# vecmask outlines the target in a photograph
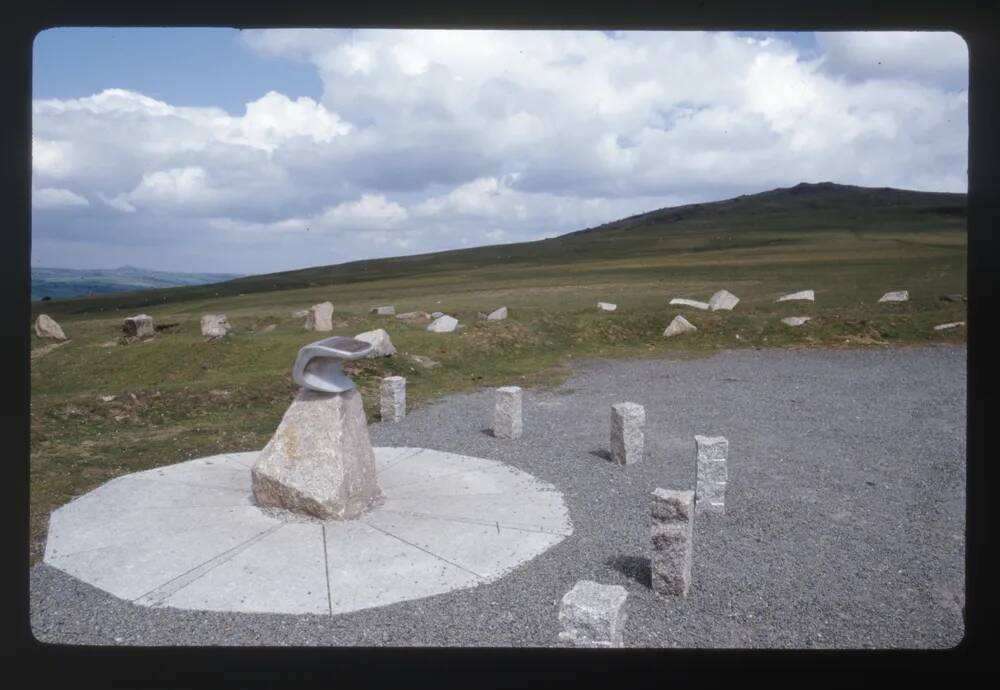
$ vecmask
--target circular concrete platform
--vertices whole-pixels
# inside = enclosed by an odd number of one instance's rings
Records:
[[[378,480],[386,500],[381,506],[352,521],[322,521],[260,509],[252,503],[250,470],[258,452],[217,455],[119,477],[52,512],[44,562],[111,594],[144,606],[240,612],[336,614],[425,597],[493,581],[572,534],[567,508],[554,486],[500,462],[419,448],[375,447]]]

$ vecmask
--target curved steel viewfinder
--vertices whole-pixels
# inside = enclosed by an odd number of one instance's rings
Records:
[[[362,358],[374,349],[374,344],[344,336],[334,336],[303,346],[300,350],[293,366],[292,377],[296,384],[308,389],[321,392],[335,393],[349,390],[355,387],[354,382],[341,370],[341,362]]]

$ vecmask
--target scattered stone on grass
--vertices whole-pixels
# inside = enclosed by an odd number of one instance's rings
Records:
[[[434,319],[440,318],[440,317],[444,316],[444,312],[436,311],[431,313],[431,317]]]
[[[431,316],[428,312],[415,311],[413,312],[409,312],[398,314],[396,315],[396,319],[405,321],[418,320],[430,320]]]
[[[126,337],[131,338],[145,338],[153,336],[155,333],[153,318],[145,314],[140,314],[131,317],[127,317],[123,322],[122,330]]]
[[[395,315],[395,309],[394,305],[387,305],[383,306],[373,307],[370,311],[379,315]]]
[[[645,420],[644,406],[630,401],[611,405],[611,415],[610,452],[613,461],[620,465],[628,465],[641,461],[643,457],[643,427]]]
[[[710,307],[709,303],[677,297],[670,300],[670,305],[679,305],[688,306],[703,310],[708,310]]]
[[[332,317],[334,309],[334,305],[330,302],[324,302],[313,306],[306,312],[306,320],[304,324],[304,329],[308,331],[333,331]]]
[[[51,338],[59,340],[66,340],[66,336],[61,327],[54,319],[45,314],[41,314],[36,318],[35,331],[37,336]]]
[[[432,323],[427,326],[427,330],[431,332],[441,333],[454,332],[459,324],[456,318],[443,314],[436,318]]]
[[[943,295],[939,297],[939,301],[962,302],[966,302],[967,298],[960,294],[951,294],[947,295]]]
[[[217,339],[223,337],[230,332],[231,327],[225,314],[206,314],[201,317],[201,334],[212,339]]]
[[[309,313],[309,309],[302,309],[304,310],[299,310],[292,313],[293,318],[302,318],[307,317]]]
[[[494,415],[493,430],[495,438],[516,439],[522,435],[523,428],[522,411],[522,388],[515,386],[497,388]]]
[[[686,596],[689,590],[691,578],[693,524],[694,518],[694,491],[674,491],[658,488],[653,491],[651,506],[652,525],[651,530],[651,587],[657,594],[673,596]]]
[[[726,290],[722,289],[713,294],[709,301],[709,307],[712,311],[723,310],[732,310],[740,301],[738,297]]]
[[[933,327],[935,331],[947,330],[958,327],[965,326],[966,322],[964,321],[957,322],[953,322],[937,325]]]
[[[390,376],[382,379],[380,386],[380,411],[382,421],[393,422],[399,422],[406,416],[406,379],[401,376]]]
[[[270,324],[261,330],[260,333],[268,333],[274,331],[276,327],[276,324]]]
[[[617,305],[615,304],[603,302],[598,302],[597,305],[600,310],[607,311],[614,311],[617,309]]]
[[[375,348],[366,357],[371,358],[390,356],[396,354],[396,350],[392,343],[389,335],[385,329],[375,329],[375,330],[364,332],[354,336],[356,340],[361,340],[372,344]]]
[[[900,291],[893,291],[885,293],[877,302],[904,302],[909,300],[909,295],[907,290],[902,290]]]
[[[677,315],[667,327],[663,333],[663,336],[670,337],[683,333],[696,331],[698,329],[688,321],[682,315]]]
[[[506,306],[503,306],[489,313],[486,317],[487,320],[503,320],[507,318],[508,314],[508,310]]]
[[[778,298],[776,302],[799,300],[815,301],[815,295],[813,290],[806,290],[788,294]]]
[[[780,319],[782,323],[794,327],[803,325],[811,319],[811,317],[805,316],[791,316]]]
[[[558,636],[560,643],[577,647],[596,648],[624,648],[623,632],[627,619],[627,613],[624,605],[628,595],[626,589],[619,585],[603,585],[593,581],[581,580],[562,598],[558,616],[562,629]]]
[[[414,363],[423,368],[432,368],[440,366],[440,363],[428,357],[421,355],[412,354],[408,356]]]
[[[725,513],[725,493],[728,476],[727,471],[728,440],[723,436],[711,437],[696,435],[696,481],[695,508],[698,513],[706,512]]]

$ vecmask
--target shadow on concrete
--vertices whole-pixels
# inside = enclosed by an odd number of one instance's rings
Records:
[[[612,463],[613,461],[610,451],[603,449],[596,449],[589,451],[589,454]]]
[[[605,564],[621,573],[631,579],[646,587],[651,587],[651,560],[647,557],[642,557],[626,555],[619,555],[607,560]]]
[[[484,434],[490,437],[496,437],[492,428],[487,428],[479,430]]]

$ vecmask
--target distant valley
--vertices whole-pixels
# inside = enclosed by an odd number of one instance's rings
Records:
[[[31,267],[31,301],[36,302],[46,297],[55,300],[107,293],[200,285],[227,281],[244,275],[229,273],[192,273],[159,271],[127,266],[109,269],[76,269]]]

